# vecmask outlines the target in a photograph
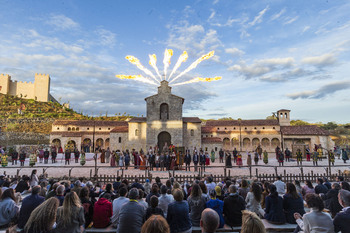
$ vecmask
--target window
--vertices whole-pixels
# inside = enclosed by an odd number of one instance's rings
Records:
[[[255,130],[258,128],[254,127]]]
[[[226,126],[225,129],[226,130],[227,130]]]
[[[57,127],[57,130],[59,130],[59,127]]]
[[[215,151],[217,151],[217,147],[215,147]]]
[[[208,137],[208,135],[205,136]]]
[[[139,130],[137,128],[135,131],[135,136],[138,136],[139,134]]]
[[[275,127],[272,128],[275,129]]]
[[[110,128],[107,129],[110,130]]]
[[[237,128],[234,127],[233,129],[235,130]]]
[[[213,135],[210,136],[213,137]]]
[[[89,130],[89,128],[86,129]]]
[[[122,140],[120,136],[118,139],[119,144],[120,143],[121,143]]]
[[[265,129],[265,127],[262,128]]]
[[[247,130],[247,127],[245,127],[245,130]]]
[[[219,130],[219,128],[216,129]]]
[[[169,118],[169,108],[168,104],[164,103],[163,102],[160,106],[160,120],[168,120]]]
[[[79,131],[79,127],[78,128],[77,126],[76,131]]]
[[[193,136],[194,136],[194,130],[192,128],[190,131],[190,135]]]
[[[68,131],[71,131],[71,127],[68,127]]]
[[[98,129],[101,130],[101,128]]]
[[[75,127],[72,127],[72,131],[75,131]]]

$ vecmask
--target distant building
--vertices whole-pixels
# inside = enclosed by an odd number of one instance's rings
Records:
[[[9,95],[16,96],[26,99],[31,99],[42,102],[47,102],[52,101],[57,102],[50,94],[50,76],[47,74],[37,74],[36,72],[34,83],[30,82],[19,82],[11,80],[11,76],[7,74],[0,74],[0,93]]]
[[[277,113],[277,119],[267,120],[215,120],[203,122],[197,117],[182,117],[182,108],[184,99],[175,95],[171,94],[171,88],[166,81],[162,81],[160,87],[158,87],[158,94],[145,98],[147,109],[147,117],[134,117],[129,121],[63,121],[59,120],[54,122],[50,139],[53,144],[64,146],[70,144],[86,150],[91,148],[93,137],[95,141],[95,147],[104,148],[110,147],[111,150],[118,150],[133,149],[147,151],[149,147],[158,146],[161,150],[165,144],[192,150],[201,148],[205,151],[217,151],[221,148],[228,150],[236,149],[243,151],[255,150],[258,145],[269,152],[273,152],[277,146],[292,149],[296,146],[300,146],[312,148],[314,144],[321,144],[326,148],[333,148],[334,144],[326,131],[316,126],[290,126],[290,110],[281,109]]]

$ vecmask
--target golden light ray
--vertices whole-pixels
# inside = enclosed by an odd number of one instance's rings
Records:
[[[173,54],[173,50],[171,49],[165,49],[163,62],[164,66],[164,80],[166,80],[166,78],[167,70],[171,62],[170,61]]]
[[[156,65],[157,59],[156,55],[154,54],[150,55],[149,54],[150,61],[149,59],[149,64],[153,67],[160,79],[161,80],[162,80],[161,75],[160,76],[159,71]]]
[[[212,51],[207,54],[203,55],[189,66],[189,67],[182,72],[172,80],[170,81],[169,79],[169,84],[173,82],[177,79],[182,76],[186,73],[195,68],[196,68],[196,66],[204,60],[206,60],[210,58],[214,55],[214,51]]]
[[[141,75],[116,75],[117,78],[122,79],[131,79],[136,81],[140,81],[141,82],[150,84],[158,86],[158,84],[148,78],[144,77]]]
[[[179,83],[176,83],[172,85],[174,86],[183,85],[192,83],[201,82],[208,82],[217,81],[222,79],[222,77],[218,76],[217,76],[213,78],[204,78],[198,77],[191,79],[191,80]]]
[[[130,55],[125,57],[129,62],[137,66],[138,68],[144,72],[149,75],[158,82],[157,78],[153,75],[153,73],[142,65],[140,61],[136,57],[132,56],[131,57]]]
[[[169,79],[167,80],[170,80],[172,76],[180,66],[181,66],[182,62],[186,62],[186,61],[188,57],[188,55],[186,51],[183,51],[183,52],[178,59],[177,62],[174,67],[172,71],[169,76]]]

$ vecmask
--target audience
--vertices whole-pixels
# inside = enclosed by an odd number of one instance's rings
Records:
[[[110,219],[112,216],[112,210],[111,197],[110,193],[107,193],[107,192],[103,194],[95,204],[94,206],[93,219],[93,223],[95,228],[104,228],[110,225]]]
[[[318,178],[317,180],[317,184],[315,188],[315,193],[318,194],[326,194],[328,191],[327,185],[326,187],[323,183],[323,179],[322,178]]]
[[[285,194],[286,186],[284,182],[282,181],[280,176],[277,176],[277,181],[274,182],[275,187],[276,185],[277,192],[279,195],[283,195]]]
[[[167,192],[168,188],[164,185],[162,185],[161,188],[161,194],[159,198],[159,203],[158,205],[160,209],[162,209],[163,212],[166,219],[167,214],[168,206],[170,203],[174,202],[174,198],[172,194],[167,194]]]
[[[321,195],[321,197],[324,201],[325,207],[326,208],[330,211],[332,218],[334,218],[336,214],[342,210],[342,207],[339,202],[338,199],[339,190],[341,189],[340,185],[338,183],[334,183],[331,185],[331,189],[324,195]]]
[[[206,204],[206,208],[210,208],[216,211],[218,214],[220,218],[220,223],[219,227],[221,228],[223,227],[225,222],[224,223],[223,212],[223,208],[224,202],[216,198],[216,192],[215,190],[211,190],[210,193],[210,199]]]
[[[350,191],[346,190],[340,190],[338,196],[339,202],[340,204],[343,208],[342,212],[340,212],[335,216],[333,221],[334,227],[335,232],[349,233],[350,231]]]
[[[284,224],[286,221],[283,209],[283,200],[278,194],[277,189],[275,185],[271,184],[269,187],[269,190],[270,194],[266,197],[265,204],[266,205],[265,214],[264,218],[270,222],[274,224]]]
[[[18,225],[17,223],[18,228],[23,229],[27,222],[31,214],[34,209],[45,201],[45,198],[38,195],[40,193],[41,189],[41,187],[37,185],[32,188],[32,194],[23,199],[20,211],[18,221]]]
[[[190,196],[189,196],[187,200],[189,205],[190,217],[192,225],[193,226],[200,226],[200,221],[202,212],[205,208],[206,204],[206,198],[202,196],[202,192],[200,187],[198,184],[194,184],[192,187]]]
[[[89,199],[89,188],[86,186],[85,186],[80,190],[80,194],[79,197],[82,205],[84,209],[84,214],[85,222],[84,226],[87,228],[91,223],[93,219],[93,215],[94,209],[93,210],[94,205],[93,204]]]
[[[247,180],[243,179],[240,184],[240,186],[238,190],[239,195],[243,197],[244,201],[245,200],[247,195],[249,191],[249,188]]]
[[[3,192],[0,199],[0,228],[4,228],[10,226],[10,223],[13,223],[19,212],[19,206],[17,205],[14,190],[11,188],[9,188],[4,191]]]
[[[305,186],[303,186],[302,191],[303,199],[305,199],[305,197],[308,193],[309,194],[315,193],[315,190],[311,181],[310,180],[306,180],[305,182]]]
[[[299,213],[301,215],[305,214],[304,205],[303,200],[300,195],[298,195],[295,185],[292,183],[287,183],[286,188],[287,186],[287,191],[285,195],[283,197],[283,208],[285,213],[286,221],[287,223],[296,224],[294,216],[295,213]]]
[[[59,206],[59,202],[57,198],[52,197],[47,200],[41,204],[36,208],[33,210],[27,222],[24,227],[24,232],[27,233],[37,233],[52,232],[54,226],[56,221],[57,210]]]
[[[304,214],[303,217],[298,213],[295,213],[294,216],[298,225],[298,226],[295,232],[303,231],[306,232],[319,232],[332,233],[334,232],[334,228],[333,223],[331,216],[327,213],[323,212],[324,206],[324,204],[322,200],[319,195],[313,194],[307,194],[305,199],[308,207],[311,208],[311,212]]]
[[[139,192],[137,188],[132,188],[129,193],[129,201],[122,206],[119,212],[119,214],[117,218],[118,222],[117,223],[117,233],[122,233],[126,232],[131,233],[139,233],[143,224],[145,216],[144,207],[137,202],[137,200],[139,196]]]
[[[164,213],[163,212],[158,206],[158,197],[156,196],[152,196],[150,200],[150,207],[147,208],[146,213],[145,219],[147,220],[150,216],[155,215],[162,215],[160,216],[164,217]]]
[[[192,226],[191,221],[189,215],[189,206],[187,202],[188,201],[182,200],[185,198],[181,189],[174,189],[173,192],[175,202],[170,203],[168,207],[167,218],[168,223],[169,223],[171,233],[182,232],[187,233],[191,233],[192,231]]]
[[[85,222],[84,215],[84,210],[82,206],[81,205],[78,195],[74,192],[68,192],[64,198],[64,201],[62,206],[58,208],[57,213],[57,222],[56,220],[57,225],[55,231],[55,233],[79,232],[82,231],[82,229]]]
[[[55,196],[59,201],[59,205],[62,206],[64,201],[64,198],[65,186],[61,185],[57,185],[59,186],[56,189],[56,196]]]
[[[215,233],[220,223],[220,219],[216,211],[215,211],[210,208],[207,208],[202,211],[200,222],[200,225],[202,233]]]
[[[252,185],[250,192],[247,195],[245,200],[246,204],[246,208],[247,210],[255,213],[259,216],[264,216],[264,211],[262,210],[260,202],[261,202],[262,196],[262,190],[260,185],[255,182]]]
[[[242,196],[240,196],[237,192],[237,187],[233,184],[229,186],[229,195],[224,200],[224,204],[223,209],[224,219],[225,223],[231,227],[237,226],[241,226],[242,224],[242,212],[245,208],[245,202]]]
[[[141,229],[141,233],[170,233],[170,228],[165,218],[159,215],[152,215],[143,225]]]
[[[243,211],[242,224],[241,233],[266,233],[265,227],[263,223],[256,213],[246,210]]]

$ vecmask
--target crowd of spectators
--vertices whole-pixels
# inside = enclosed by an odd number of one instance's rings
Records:
[[[118,177],[116,182],[104,184],[96,183],[83,179],[71,180],[64,179],[60,180],[48,179],[44,176],[38,177],[35,170],[30,177],[24,175],[20,180],[9,180],[4,175],[0,175],[0,229],[13,228],[32,233],[47,232],[82,232],[90,227],[99,228],[113,227],[117,233],[126,232],[130,233],[147,232],[182,233],[192,232],[193,227],[200,227],[203,232],[215,232],[217,228],[228,227],[241,227],[241,232],[266,232],[262,219],[274,224],[296,224],[295,232],[350,232],[350,185],[342,177],[338,177],[336,182],[330,183],[326,178],[318,178],[316,186],[310,181],[306,181],[304,187],[297,181],[290,183],[284,183],[280,177],[273,183],[242,179],[238,180],[228,178],[216,183],[211,176],[196,179],[191,182],[179,183],[172,178],[163,183],[158,176],[153,184],[149,179],[143,185],[137,178],[131,183]]]

